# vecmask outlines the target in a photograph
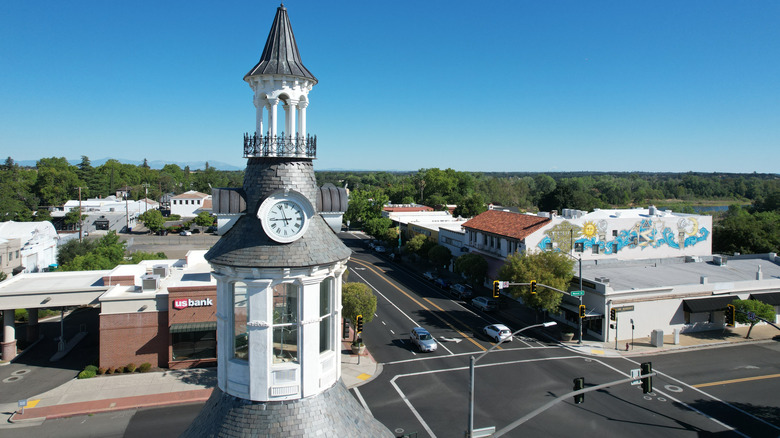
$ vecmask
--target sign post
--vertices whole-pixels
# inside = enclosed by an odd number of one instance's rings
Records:
[[[20,414],[24,415],[24,409],[27,405],[28,404],[28,400],[27,399],[23,399],[18,401],[18,406],[21,407],[21,412]]]

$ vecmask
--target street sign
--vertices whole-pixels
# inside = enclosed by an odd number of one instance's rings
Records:
[[[495,426],[489,426],[491,427],[486,427],[473,430],[471,436],[473,438],[477,438],[488,437],[492,436],[495,432],[496,430]]]
[[[632,378],[637,378],[637,380],[635,380],[631,381],[631,385],[640,385],[642,380],[638,379],[641,374],[641,369],[630,369],[630,374]]]
[[[504,289],[509,287],[509,281],[499,281],[499,287],[500,289]]]
[[[571,296],[582,296],[584,295],[584,291],[583,290],[579,290],[577,291],[571,291]]]
[[[617,312],[621,312],[632,311],[634,310],[634,306],[632,305],[630,306],[613,307],[613,309]]]
[[[28,400],[27,399],[23,399],[18,401],[18,407],[23,407],[27,406],[28,402]]]

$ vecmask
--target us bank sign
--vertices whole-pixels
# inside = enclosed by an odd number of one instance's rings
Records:
[[[190,299],[175,299],[173,302],[173,307],[179,310],[184,309],[190,307],[202,307],[213,306],[213,301],[210,297],[205,299],[196,300]]]

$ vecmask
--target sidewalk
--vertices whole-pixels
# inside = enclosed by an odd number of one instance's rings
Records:
[[[612,357],[621,356],[637,356],[695,348],[704,348],[722,346],[737,343],[773,340],[780,341],[780,330],[766,324],[762,324],[754,327],[751,333],[751,339],[745,339],[748,330],[747,326],[700,332],[688,333],[681,333],[676,345],[673,333],[664,333],[664,343],[662,347],[656,347],[651,344],[649,336],[630,339],[617,339],[617,349],[615,341],[605,342],[583,336],[582,344],[578,344],[576,334],[573,341],[561,341],[560,330],[557,326],[546,329],[537,329],[536,333],[554,342],[559,342],[563,347],[583,354]],[[543,322],[536,320],[536,315],[529,309],[514,300],[505,299],[505,304],[496,314],[496,319],[514,329]]]
[[[0,413],[7,421],[0,422],[0,428],[24,427],[37,425],[48,419],[140,408],[204,402],[208,399],[216,385],[216,368],[203,368],[205,369],[171,370],[156,372],[101,376],[89,379],[74,379],[52,390],[29,398],[23,415],[17,403],[0,404]],[[342,372],[342,380],[349,389],[369,381],[381,372],[381,367],[366,350],[360,357],[352,354],[349,342],[343,342],[341,354]]]

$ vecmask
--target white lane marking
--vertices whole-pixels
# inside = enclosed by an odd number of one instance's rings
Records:
[[[654,370],[658,376],[662,376],[667,379],[672,380],[680,384],[700,393],[705,396],[710,398],[736,410],[746,415],[775,429],[780,430],[777,426],[751,414],[716,397],[667,374],[656,370]],[[691,406],[682,402],[678,402],[689,409],[702,415],[716,423],[721,425],[743,436],[745,436],[734,428],[722,422],[715,418],[703,413]],[[623,358],[626,360],[636,365],[640,365],[640,363],[629,358]],[[665,396],[675,401],[678,401],[667,394],[662,394]]]
[[[357,387],[356,387],[352,389],[355,393],[358,399],[366,411],[371,415],[373,415],[369,407],[365,401]]]
[[[557,346],[546,346],[544,347],[531,347],[509,348],[505,348],[501,350],[495,350],[491,353],[498,353],[516,351],[535,349],[549,349],[560,348]],[[382,363],[383,366],[410,362],[427,360],[442,359],[443,356],[429,356],[424,358],[414,359],[407,359],[389,362]],[[461,356],[474,355],[476,352],[465,352],[463,353],[456,353],[451,356],[444,356],[445,357],[456,357]]]
[[[387,324],[383,321],[380,322],[384,325],[385,325]]]
[[[417,322],[399,308],[396,304],[391,301],[378,290],[356,271],[351,267],[354,273],[370,287],[380,296],[393,306],[396,310],[409,320],[416,326],[422,327],[422,325],[417,323]],[[453,352],[449,350],[446,346],[438,342],[436,343],[441,346],[451,355],[453,355]]]
[[[409,408],[424,428],[427,431],[431,438],[436,438],[436,436],[411,403],[400,389],[396,384],[395,381],[399,376],[395,376],[390,382],[399,394],[404,402]]]
[[[389,330],[391,334],[395,335],[395,332],[393,330]]]

